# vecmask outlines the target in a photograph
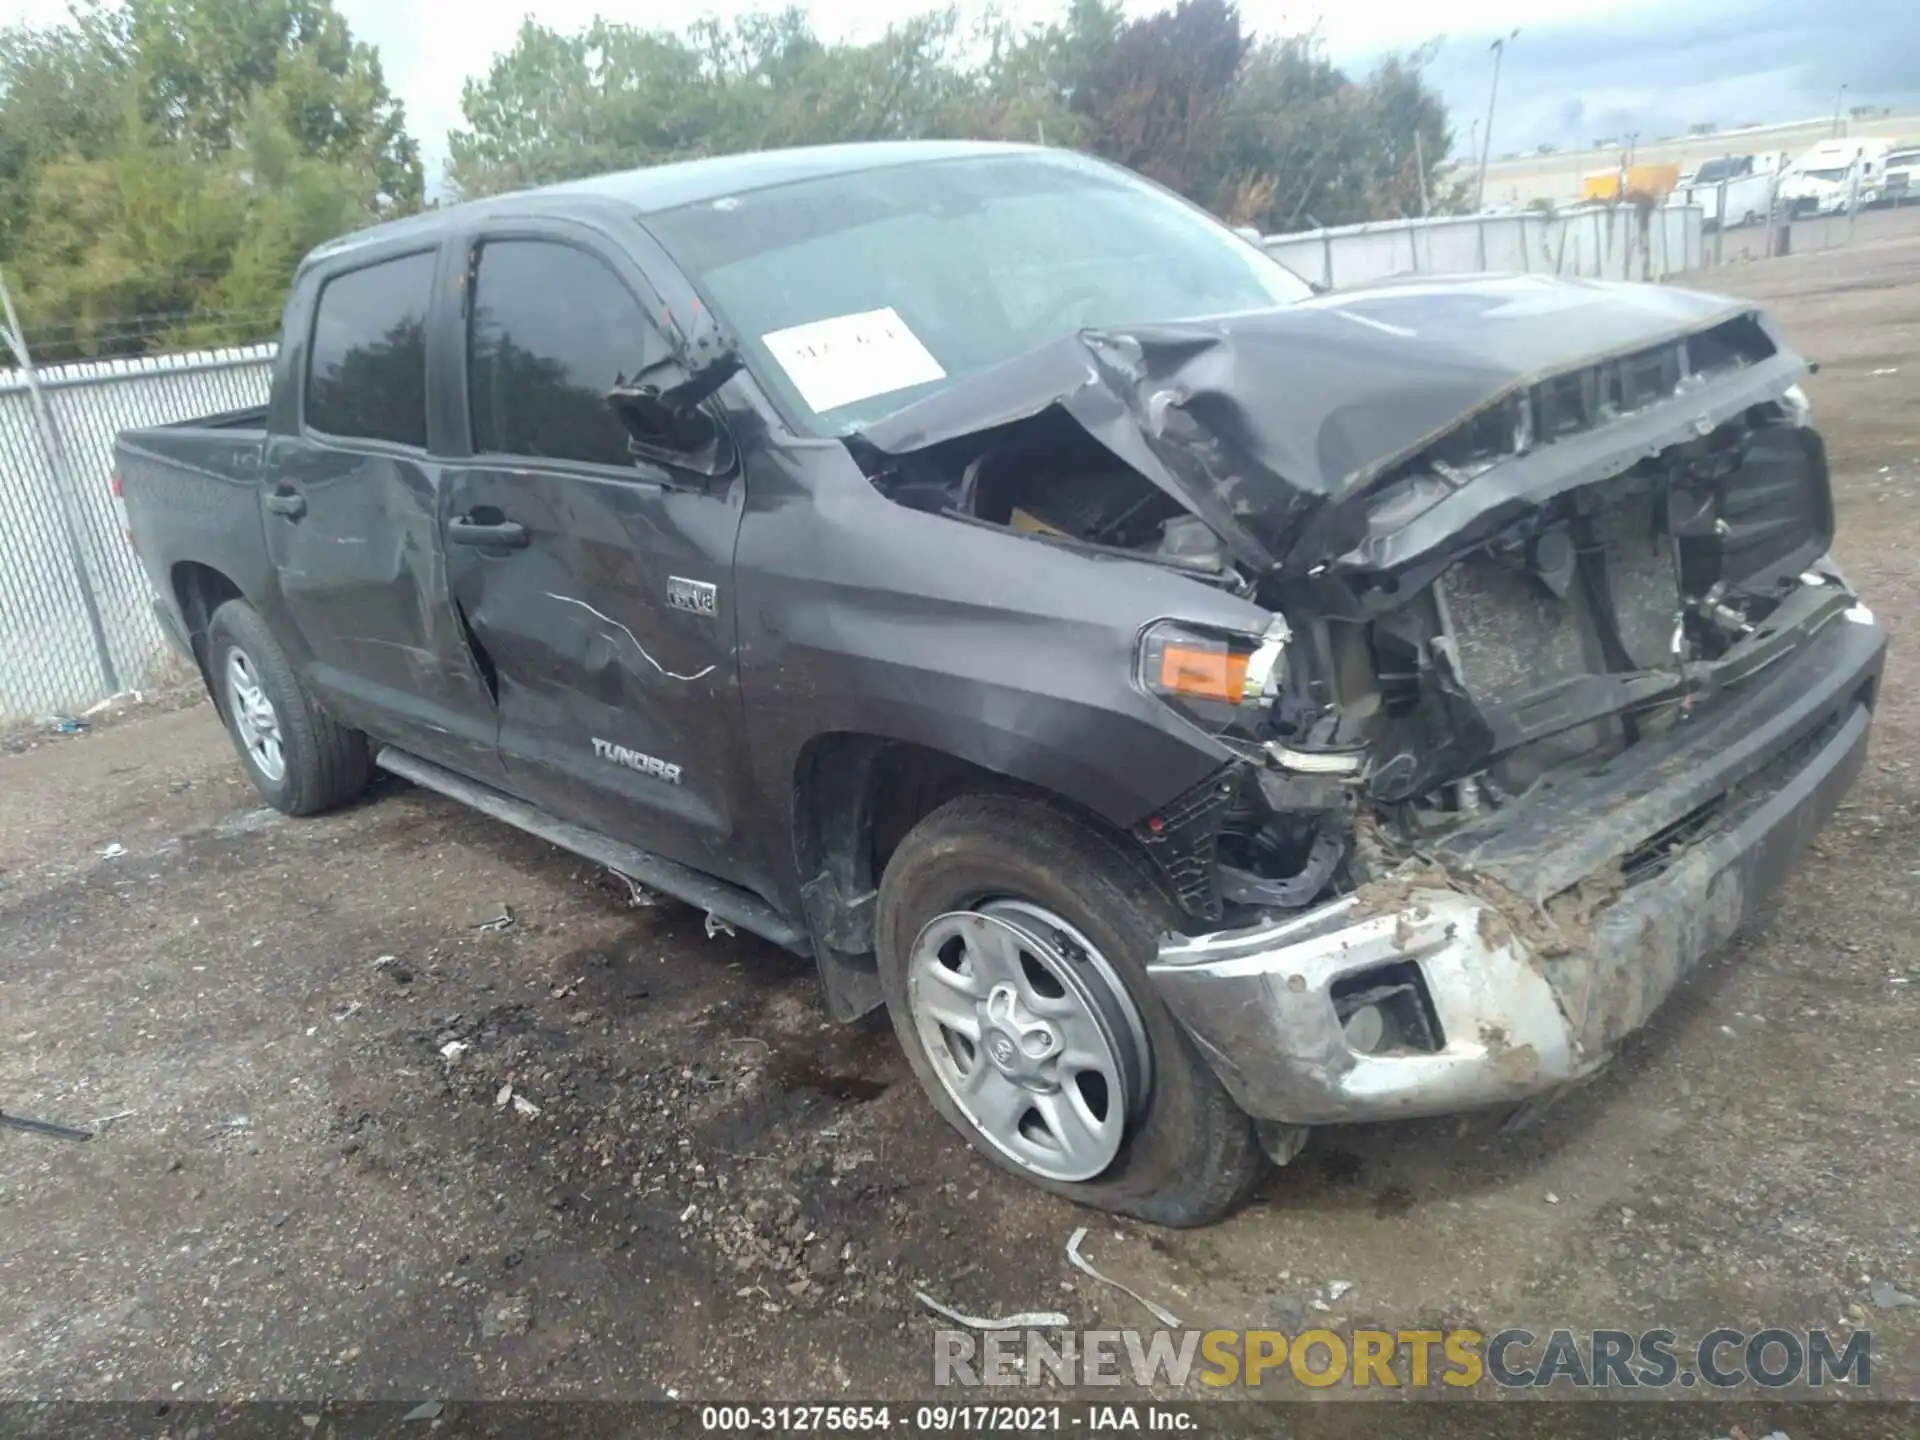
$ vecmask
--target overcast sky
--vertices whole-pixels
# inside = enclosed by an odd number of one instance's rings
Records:
[[[1635,131],[1648,138],[1683,132],[1689,124],[1804,119],[1832,113],[1837,86],[1848,85],[1847,101],[1920,112],[1920,7],[1915,0],[1444,0],[1241,0],[1242,14],[1252,29],[1281,34],[1318,23],[1336,59],[1358,71],[1380,53],[1444,36],[1431,75],[1452,106],[1461,151],[1487,107],[1492,38],[1519,27],[1503,65],[1492,143],[1495,155],[1549,142],[1565,147]],[[448,128],[458,124],[461,80],[484,72],[493,54],[509,45],[525,12],[562,31],[580,27],[599,11],[636,25],[679,25],[703,9],[726,15],[757,7],[750,0],[630,7],[598,0],[336,0],[358,36],[379,46],[390,83],[406,104],[410,129],[423,143],[434,189]],[[812,0],[816,26],[828,37],[871,38],[891,18],[938,1]],[[58,20],[65,0],[0,0],[0,19]],[[1051,0],[1003,0],[998,8],[1017,20],[1044,18],[1058,8]],[[1135,14],[1159,9],[1164,0],[1127,0]],[[981,9],[981,0],[963,0],[963,10]]]

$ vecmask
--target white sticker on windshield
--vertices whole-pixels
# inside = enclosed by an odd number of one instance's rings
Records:
[[[891,307],[807,323],[764,335],[762,341],[787,374],[807,405],[818,413],[882,394],[945,378],[945,370]]]

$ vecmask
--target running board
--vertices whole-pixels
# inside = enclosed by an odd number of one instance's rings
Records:
[[[665,893],[805,957],[813,954],[811,939],[753,893],[555,816],[535,806],[389,745],[377,751],[375,765],[599,864],[650,889]]]

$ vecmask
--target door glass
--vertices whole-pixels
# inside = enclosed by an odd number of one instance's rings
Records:
[[[468,387],[475,453],[541,457],[631,467],[627,432],[606,403],[605,395],[619,380],[632,378],[664,353],[664,341],[632,293],[607,264],[584,251],[556,242],[510,240],[486,243],[481,249],[469,333]]]
[[[388,441],[423,448],[427,442],[425,399],[425,321],[432,291],[435,257],[429,250],[342,273],[325,283],[319,297],[312,334],[305,404],[306,426],[333,436]]]

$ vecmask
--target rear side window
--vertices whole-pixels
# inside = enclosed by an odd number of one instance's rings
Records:
[[[425,448],[427,441],[425,397],[425,326],[435,270],[434,253],[425,251],[350,271],[327,280],[320,292],[310,347],[305,413],[307,427],[333,436],[384,441]]]
[[[468,387],[475,453],[537,457],[625,467],[633,464],[627,433],[604,399],[619,379],[630,379],[662,356],[666,343],[633,294],[607,264],[583,250],[556,241],[510,240],[487,243],[481,247],[469,331]]]

